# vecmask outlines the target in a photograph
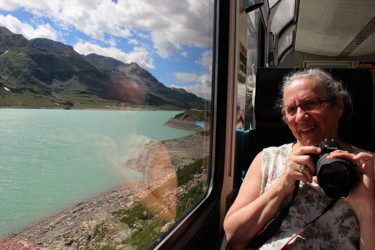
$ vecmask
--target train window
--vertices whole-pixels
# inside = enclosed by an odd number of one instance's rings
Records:
[[[281,57],[285,52],[286,50],[292,46],[294,41],[293,36],[294,36],[294,32],[290,32],[282,41],[279,46],[278,53],[278,58],[282,58]]]
[[[279,34],[280,31],[285,27],[287,23],[294,19],[295,13],[295,0],[283,0],[279,2],[277,6],[274,6],[274,8],[277,8],[271,24],[271,32],[275,34]]]
[[[110,249],[145,249],[187,216],[206,195],[209,185],[211,150],[211,113],[214,1],[162,1],[157,7],[152,1],[110,0],[91,2],[29,2],[0,4],[0,174],[0,249],[38,247],[50,249]]]
[[[259,47],[259,43],[261,34],[259,30],[263,26],[260,24],[261,20],[261,13],[259,9],[257,9],[246,14],[246,31],[241,31],[246,33],[247,55],[246,81],[241,90],[242,85],[239,82],[239,91],[238,96],[245,95],[244,99],[247,100],[239,105],[245,105],[245,109],[243,111],[245,112],[244,127],[245,131],[254,127],[253,123],[253,97],[256,79],[255,78],[256,72],[259,62],[259,53],[258,55]]]
[[[269,7],[270,8],[272,8],[275,4],[279,2],[281,0],[270,0],[268,1]]]

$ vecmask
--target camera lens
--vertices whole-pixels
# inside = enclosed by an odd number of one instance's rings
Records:
[[[335,188],[346,185],[350,180],[350,176],[349,171],[348,171],[346,166],[340,163],[335,162],[325,166],[321,171],[321,176],[324,183],[328,186]]]
[[[325,155],[317,162],[317,173],[318,181],[320,186],[326,194],[328,196],[332,198],[339,198],[346,197],[349,193],[351,188],[356,180],[354,171],[352,166],[347,160],[335,158],[327,160]]]

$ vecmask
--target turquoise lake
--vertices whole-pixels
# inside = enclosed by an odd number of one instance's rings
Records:
[[[129,155],[134,154],[135,146],[146,143],[151,140],[166,140],[186,136],[194,132],[170,128],[162,125],[168,120],[181,112],[161,111],[114,111],[80,110],[17,109],[0,109],[0,231],[0,239],[11,233],[33,224],[72,206],[77,203],[98,195],[114,187],[142,178],[139,174],[125,169],[123,165]]]

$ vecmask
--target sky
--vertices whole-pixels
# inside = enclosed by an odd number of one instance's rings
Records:
[[[78,53],[86,55],[93,53],[114,58],[125,63],[135,62],[148,71],[162,83],[169,87],[183,88],[188,91],[209,100],[211,96],[211,85],[213,29],[213,0],[79,0],[0,0],[0,26],[4,26],[14,33],[21,34],[27,39],[40,38],[45,38],[71,45]]]

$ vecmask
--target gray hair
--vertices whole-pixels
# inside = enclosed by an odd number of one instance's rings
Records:
[[[293,81],[297,79],[308,78],[312,79],[318,83],[325,89],[327,96],[332,104],[336,104],[337,97],[341,96],[343,98],[344,106],[344,113],[340,120],[346,120],[352,115],[353,111],[353,106],[352,99],[348,91],[344,89],[343,85],[340,81],[336,81],[330,74],[321,69],[313,68],[315,69],[305,69],[300,71],[296,71],[292,72],[284,77],[280,90],[280,95],[276,102],[275,106],[279,110],[283,109],[284,103],[284,93],[287,86]]]

